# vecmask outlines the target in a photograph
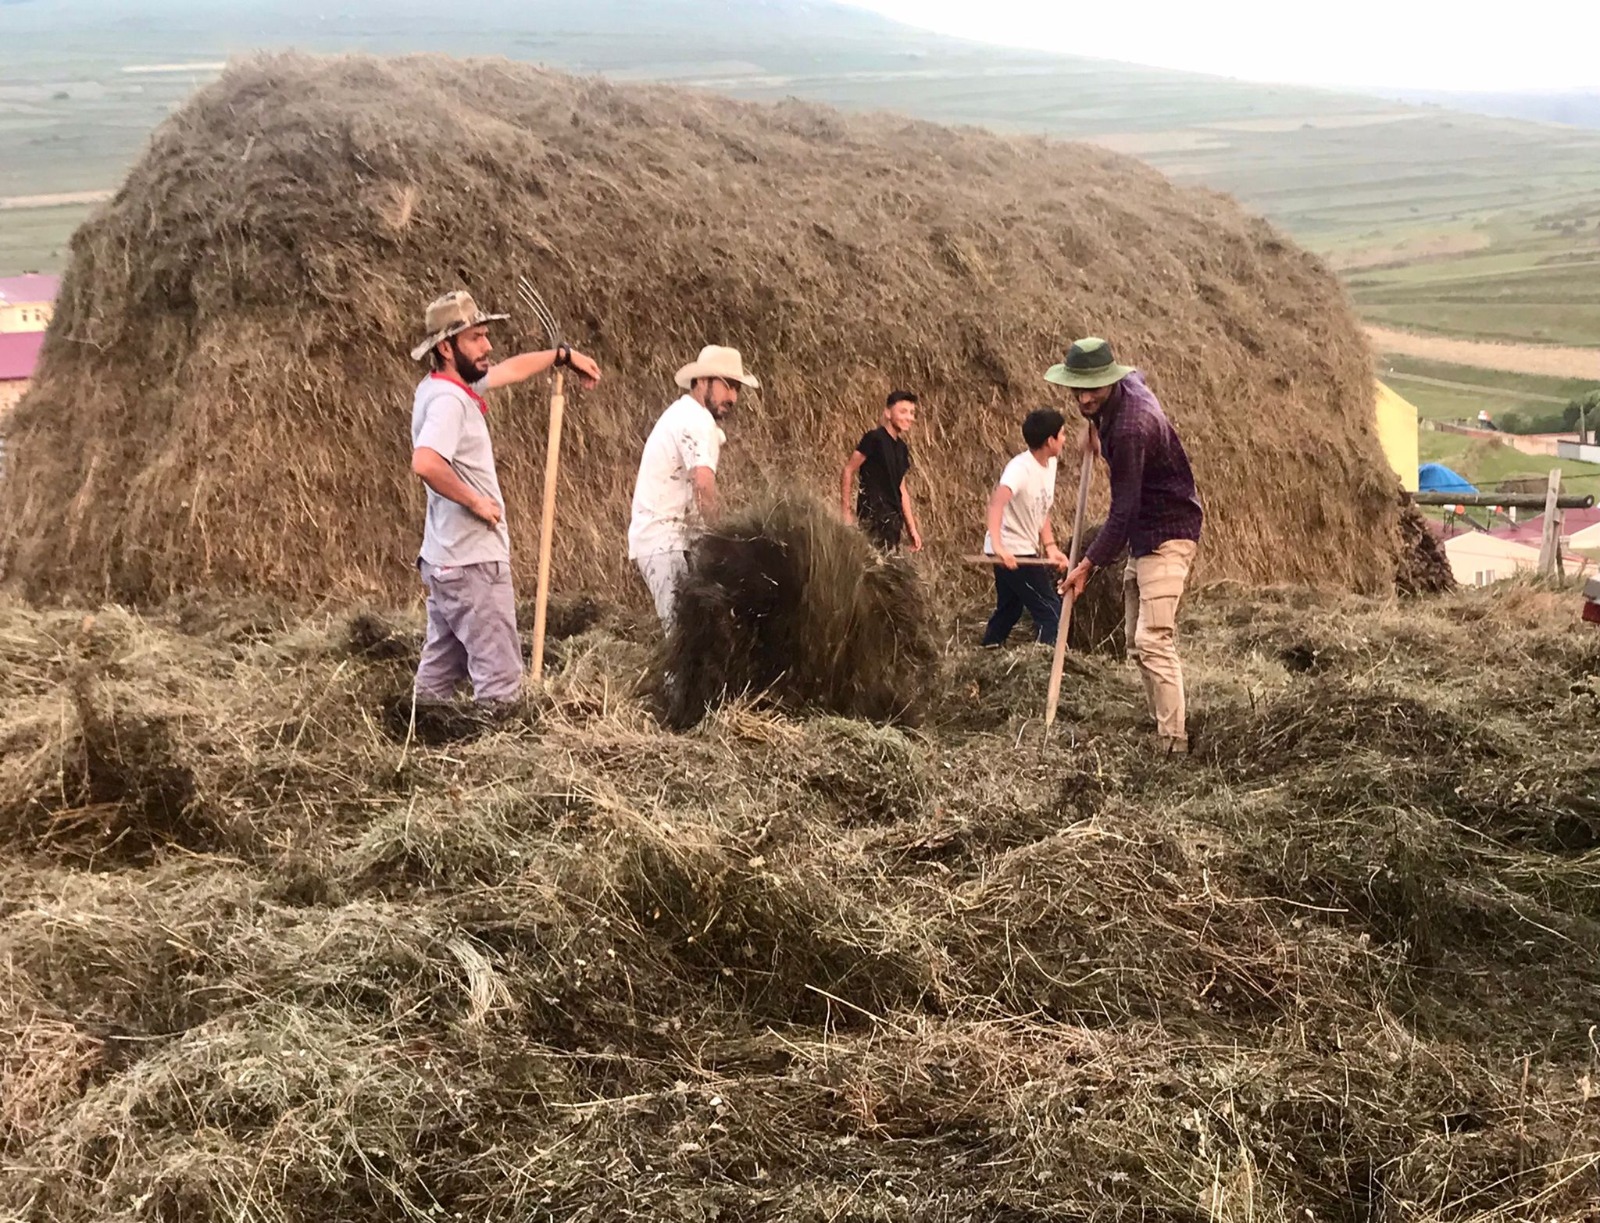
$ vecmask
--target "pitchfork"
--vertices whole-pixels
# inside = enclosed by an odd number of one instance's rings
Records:
[[[542,681],[550,567],[555,516],[560,442],[564,409],[564,370],[558,366],[554,369],[550,400],[547,450],[543,497],[531,667],[531,678],[536,684]],[[560,325],[540,295],[525,278],[518,277],[517,294],[531,311],[545,331],[551,348],[559,348],[562,343]]]

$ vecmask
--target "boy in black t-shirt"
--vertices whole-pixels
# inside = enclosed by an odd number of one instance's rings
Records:
[[[903,530],[909,534],[912,553],[921,550],[923,543],[904,480],[911,462],[905,437],[915,422],[918,399],[910,392],[896,391],[889,394],[881,425],[865,434],[843,469],[841,510],[846,523],[857,523],[878,548],[888,551],[899,547]],[[861,478],[859,491],[852,506],[852,486],[858,470]]]

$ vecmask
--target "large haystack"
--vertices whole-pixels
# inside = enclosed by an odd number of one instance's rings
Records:
[[[1206,575],[1387,589],[1398,548],[1392,483],[1373,432],[1367,348],[1335,279],[1315,260],[1220,196],[1175,188],[1150,169],[1103,150],[792,104],[770,108],[668,89],[578,80],[510,62],[277,56],[235,66],[163,126],[119,194],[79,232],[36,386],[13,420],[0,492],[0,564],[33,595],[96,594],[143,603],[185,589],[260,590],[303,601],[350,592],[409,593],[422,502],[406,463],[408,407],[417,369],[406,357],[423,304],[438,290],[464,283],[494,307],[515,309],[514,278],[533,277],[571,332],[608,367],[604,386],[574,403],[564,458],[557,587],[634,591],[622,544],[636,454],[681,362],[707,340],[739,345],[768,388],[734,423],[725,473],[738,486],[771,479],[824,491],[891,384],[925,393],[915,472],[931,544],[948,558],[976,543],[983,500],[1031,407],[1060,398],[1038,376],[1074,334],[1099,332],[1146,370],[1190,444],[1210,512]],[[511,393],[493,414],[511,525],[525,571],[533,558],[543,458],[543,387]],[[501,335],[502,352],[538,338],[524,312]]]

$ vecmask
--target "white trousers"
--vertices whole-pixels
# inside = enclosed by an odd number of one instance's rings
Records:
[[[683,551],[669,551],[638,557],[635,562],[652,597],[664,632],[670,632],[675,614],[678,591],[688,571],[687,553]]]

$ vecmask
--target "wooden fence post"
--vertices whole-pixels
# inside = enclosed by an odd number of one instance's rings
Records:
[[[1550,470],[1546,499],[1541,546],[1537,571],[1542,577],[1557,572],[1560,562],[1560,535],[1561,511],[1558,506],[1562,473],[1560,467]]]

